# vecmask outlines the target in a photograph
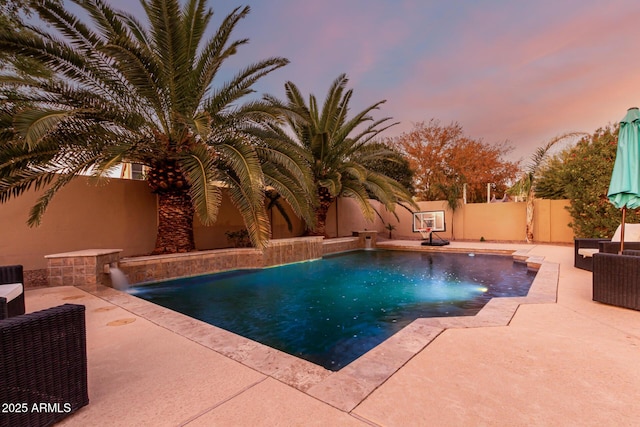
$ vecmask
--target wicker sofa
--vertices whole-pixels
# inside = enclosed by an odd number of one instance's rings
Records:
[[[24,284],[23,273],[23,269],[22,265],[11,265],[9,266],[0,266],[0,319],[4,319],[8,317],[16,316],[25,313]]]
[[[611,239],[585,238],[578,238],[574,239],[574,266],[583,270],[593,271],[593,255],[596,253],[608,253],[617,254],[620,249],[620,245],[621,227],[619,226]],[[640,250],[640,224],[625,224],[625,236],[624,249]]]
[[[21,426],[47,426],[55,423],[88,404],[85,309],[83,305],[66,304],[36,312],[0,320],[0,402],[8,405],[0,418],[0,427]]]
[[[628,308],[636,310],[640,310],[640,251],[636,250],[626,250],[621,254],[599,253],[593,255],[593,300],[611,305]]]

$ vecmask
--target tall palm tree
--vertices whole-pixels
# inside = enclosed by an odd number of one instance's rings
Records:
[[[345,89],[348,82],[347,76],[342,74],[332,83],[321,110],[314,95],[310,95],[308,105],[295,84],[289,81],[285,85],[287,102],[282,102],[271,96],[264,97],[274,106],[285,109],[290,113],[286,124],[282,127],[272,129],[281,139],[304,150],[313,176],[313,186],[317,196],[317,203],[315,207],[316,227],[308,224],[311,234],[326,235],[326,220],[328,209],[337,197],[350,197],[356,200],[366,218],[373,221],[375,212],[368,199],[372,198],[380,201],[389,211],[393,212],[397,203],[415,205],[408,190],[393,179],[364,166],[378,159],[397,160],[397,155],[389,148],[373,142],[374,138],[394,124],[387,124],[390,118],[374,120],[370,113],[386,101],[378,102],[349,118],[349,103],[354,91]]]
[[[267,185],[279,192],[298,214],[310,219],[305,186],[311,175],[302,168],[302,156],[295,147],[261,141],[252,135],[276,118],[272,108],[264,101],[241,102],[241,98],[250,93],[255,82],[288,62],[285,58],[274,57],[246,66],[227,82],[214,87],[214,80],[224,62],[249,40],[231,40],[232,30],[250,12],[249,7],[237,8],[226,16],[213,35],[205,39],[213,13],[204,0],[187,0],[182,7],[180,0],[140,0],[148,21],[144,24],[129,13],[114,10],[102,0],[73,0],[91,19],[87,24],[54,1],[45,0],[33,3],[40,17],[55,33],[34,26],[31,32],[17,33],[0,30],[0,50],[39,61],[56,73],[52,81],[12,74],[0,76],[0,203],[33,188],[46,189],[30,212],[29,225],[37,225],[55,193],[80,174],[106,176],[125,161],[148,166],[147,183],[158,196],[158,233],[154,253],[186,252],[194,249],[193,228],[194,213],[205,225],[215,221],[224,188],[241,213],[254,246],[264,247],[269,238],[269,226],[264,199],[264,189]]]

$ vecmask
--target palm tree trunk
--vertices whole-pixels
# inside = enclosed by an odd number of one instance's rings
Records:
[[[534,238],[533,230],[534,226],[534,193],[530,192],[527,197],[526,208],[526,243],[532,243]]]
[[[159,204],[158,209],[158,231],[156,243],[153,254],[161,254],[193,251],[195,248],[193,231],[194,209],[188,190],[178,189],[173,191],[161,192],[158,195]]]
[[[329,191],[324,187],[318,187],[319,206],[315,209],[316,223],[316,228],[313,230],[307,230],[306,234],[311,235],[328,237],[326,233],[326,220],[329,209],[335,198],[331,197]]]

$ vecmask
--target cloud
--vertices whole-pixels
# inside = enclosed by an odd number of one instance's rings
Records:
[[[606,5],[585,5],[574,14],[552,9],[553,17],[539,10],[545,6],[535,3],[535,9],[528,11],[520,26],[513,25],[514,10],[477,10],[452,25],[455,36],[444,41],[441,57],[425,56],[414,63],[413,72],[395,92],[395,105],[401,105],[394,115],[416,121],[437,117],[444,121],[459,121],[471,137],[481,137],[488,142],[509,140],[518,147],[518,153],[532,152],[550,138],[567,131],[578,130],[591,131],[623,116],[633,97],[637,99],[640,86],[640,74],[632,72],[640,66],[640,56],[634,54],[632,35],[636,33],[638,15]],[[550,19],[539,19],[543,15]]]
[[[306,94],[313,93],[322,100],[332,81],[341,73],[347,73],[354,92],[351,111],[357,111],[381,99],[389,100],[379,112],[379,117],[392,116],[403,123],[389,131],[390,136],[411,129],[411,123],[436,118],[444,122],[459,121],[468,135],[490,143],[508,140],[517,148],[516,155],[525,157],[549,139],[561,133],[576,130],[590,131],[621,118],[628,107],[640,104],[640,56],[636,52],[640,3],[626,0],[543,0],[537,1],[461,0],[454,2],[339,0],[308,2],[289,0],[248,1],[253,11],[237,28],[235,38],[250,37],[250,43],[225,65],[225,74],[270,56],[284,56],[291,64],[260,80],[255,89],[284,97],[284,82],[291,79]],[[211,3],[216,12],[215,25],[235,6],[224,2]],[[125,0],[112,0],[119,5]]]

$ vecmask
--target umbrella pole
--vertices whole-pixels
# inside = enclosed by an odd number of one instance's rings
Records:
[[[625,205],[622,209],[622,213],[621,234],[620,239],[621,241],[619,254],[623,254],[622,253],[624,249],[624,237],[626,218],[626,211],[627,207]]]

